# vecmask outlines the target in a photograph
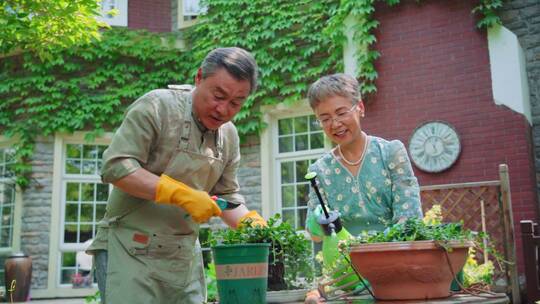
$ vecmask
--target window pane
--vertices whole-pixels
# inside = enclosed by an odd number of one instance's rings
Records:
[[[96,158],[101,159],[102,159],[103,153],[106,150],[107,146],[103,145],[99,145],[98,148],[98,157]]]
[[[96,201],[106,202],[108,198],[109,190],[109,185],[105,184],[97,184],[96,195]]]
[[[3,206],[2,210],[2,214],[1,225],[4,226],[10,226],[12,223],[12,208],[9,206]]]
[[[298,212],[298,222],[297,230],[305,230],[305,223],[307,215],[307,209],[299,209]]]
[[[300,161],[297,161],[296,164],[296,181],[299,182],[305,182],[305,176],[307,173],[309,165],[309,160],[304,160]]]
[[[294,197],[295,195],[295,190],[294,186],[290,185],[292,186],[282,186],[282,207],[285,208],[290,207],[294,207],[295,205]]]
[[[68,269],[63,269],[61,272],[61,284],[70,284],[75,273],[75,268],[70,268]]]
[[[282,120],[278,120],[278,135],[281,135],[292,134],[293,129],[292,128],[292,119],[280,119]]]
[[[283,162],[285,163],[281,163],[281,183],[283,184],[288,183],[292,183],[294,180],[294,166],[293,168],[294,163],[292,162]]]
[[[11,227],[2,227],[2,228],[0,231],[0,247],[5,247],[3,248],[11,247],[11,239],[12,239],[10,234],[11,232]]]
[[[92,225],[86,224],[84,225],[80,225],[80,235],[79,242],[81,243],[86,241],[92,238],[93,236],[92,229]]]
[[[103,218],[106,210],[106,204],[96,204],[96,219],[94,219],[98,222]]]
[[[90,183],[83,183],[85,184],[81,184],[81,201],[85,201],[86,202],[90,201],[94,201],[94,185],[96,184]]]
[[[0,247],[6,248],[12,246],[13,236],[13,220],[15,204],[15,185],[4,182],[0,182]]]
[[[314,115],[310,115],[312,116],[309,116],[309,120],[310,130],[311,132],[320,131],[321,129],[321,127],[317,121],[315,116]]]
[[[79,201],[79,183],[67,183],[66,196],[66,201]]]
[[[5,286],[5,274],[4,267],[0,267],[0,286]],[[8,256],[0,256],[0,265],[5,265],[5,262]]]
[[[308,135],[306,134],[302,135],[300,135],[295,137],[295,151],[301,151],[306,150],[309,148],[308,143]]]
[[[6,163],[5,171],[3,175],[6,177],[10,177],[15,175],[15,164],[13,163],[8,163],[7,165]]]
[[[68,222],[77,222],[78,218],[78,204],[68,203],[70,204],[66,204],[66,208],[65,221]]]
[[[81,155],[82,145],[78,144],[68,144],[67,147],[67,152],[66,154],[67,158],[81,158]]]
[[[61,283],[64,284],[69,284],[72,282],[72,278],[76,271],[76,253],[74,252],[64,252],[61,256]]]
[[[324,138],[323,133],[315,133],[310,135],[310,147],[311,149],[315,149],[324,148]]]
[[[62,254],[62,266],[65,267],[74,267],[76,264],[76,253],[74,252],[66,252]]]
[[[96,159],[98,154],[98,151],[97,146],[93,145],[84,145],[83,148],[83,158],[86,159]]]
[[[279,151],[280,153],[291,152],[293,151],[293,137],[289,136],[285,137],[283,137],[279,138]]]
[[[67,243],[76,243],[77,241],[77,225],[70,224],[66,224],[65,226],[64,233],[64,242]]]
[[[283,220],[284,222],[288,222],[292,227],[295,227],[295,211],[293,210],[283,210]]]
[[[93,222],[93,213],[94,205],[92,204],[81,204],[81,209],[80,222]]]
[[[308,116],[305,116],[301,117],[296,117],[294,120],[294,132],[297,133],[303,133],[308,132]]]
[[[81,170],[81,162],[78,160],[67,160],[66,163],[66,173],[69,174],[80,174]]]
[[[297,201],[297,206],[307,206],[307,202],[309,199],[309,184],[301,184],[297,185],[297,193],[296,191],[297,196],[296,203]]]
[[[95,161],[89,161],[85,160],[84,162],[83,160],[82,170],[82,174],[96,174],[97,172],[97,165]]]

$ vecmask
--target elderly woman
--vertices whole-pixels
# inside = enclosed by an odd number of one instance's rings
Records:
[[[390,141],[374,136],[368,135],[362,130],[361,122],[365,114],[365,109],[359,91],[359,85],[355,78],[344,74],[335,74],[321,78],[311,85],[308,92],[309,103],[326,135],[336,146],[310,166],[309,171],[317,173],[321,191],[326,198],[330,208],[339,212],[343,226],[353,235],[357,235],[363,231],[381,231],[386,227],[410,217],[422,217],[418,183],[403,143],[397,140]],[[317,217],[321,213],[316,195],[311,190],[306,227],[315,241],[319,241],[324,234],[317,222]]]

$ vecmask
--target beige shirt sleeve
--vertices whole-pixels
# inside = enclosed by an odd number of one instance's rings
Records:
[[[157,142],[160,133],[159,106],[158,108],[159,96],[154,90],[141,97],[132,104],[128,109],[122,123],[114,135],[111,143],[105,151],[103,155],[103,166],[101,171],[102,181],[105,183],[112,183],[132,173],[143,166],[147,163],[152,146]]]

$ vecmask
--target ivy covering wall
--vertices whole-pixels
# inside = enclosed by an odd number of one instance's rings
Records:
[[[207,0],[208,13],[200,18],[199,23],[182,33],[159,34],[123,29],[113,29],[105,31],[101,40],[72,48],[53,50],[50,60],[44,61],[30,53],[0,59],[0,127],[2,134],[9,137],[16,136],[17,182],[22,186],[27,185],[30,168],[28,161],[33,153],[36,136],[83,130],[89,131],[88,140],[105,132],[114,130],[120,123],[126,107],[145,92],[171,84],[193,83],[196,70],[204,57],[211,49],[221,46],[239,46],[251,51],[255,56],[260,68],[260,89],[249,98],[235,119],[240,135],[255,134],[264,127],[259,109],[261,105],[288,103],[304,98],[308,85],[322,75],[343,71],[344,19],[351,15],[357,22],[353,29],[354,39],[359,51],[357,57],[363,94],[376,93],[374,82],[377,77],[373,62],[381,55],[373,48],[376,41],[373,31],[379,24],[373,17],[375,0],[322,0],[318,1],[232,0]],[[495,12],[502,4],[502,0],[481,0],[473,10],[478,16],[478,27],[487,27],[500,22]],[[176,47],[180,34],[188,48],[181,50]],[[381,0],[391,6],[399,4],[400,0]]]

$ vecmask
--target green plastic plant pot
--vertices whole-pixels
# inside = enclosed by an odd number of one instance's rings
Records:
[[[219,303],[224,304],[242,303],[249,298],[249,303],[258,304],[266,303],[266,296],[268,271],[269,243],[218,245],[212,247],[213,256],[216,269],[216,276],[219,299]]]

